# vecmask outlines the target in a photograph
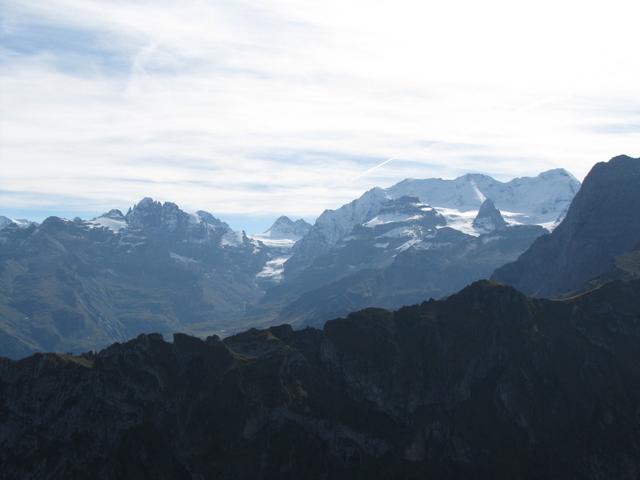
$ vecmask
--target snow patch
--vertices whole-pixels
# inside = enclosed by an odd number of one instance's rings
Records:
[[[404,222],[413,221],[417,221],[425,217],[421,215],[414,215],[410,216],[401,214],[393,213],[388,214],[381,214],[366,222],[364,226],[368,228],[372,228],[381,225]]]
[[[401,252],[406,250],[417,244],[418,244],[422,241],[418,238],[412,238],[404,243],[398,247],[397,246],[397,250]]]
[[[266,263],[262,270],[255,277],[270,279],[277,282],[281,281],[283,276],[284,266],[285,262],[291,257],[288,256],[280,256],[266,262]]]
[[[170,258],[180,263],[189,265],[190,264],[198,264],[199,262],[195,259],[188,257],[183,256],[178,254],[174,252],[170,252],[169,254]]]
[[[230,230],[223,235],[220,242],[221,246],[238,246],[242,244],[243,237],[241,232],[238,232]]]
[[[434,207],[438,213],[444,216],[447,222],[445,226],[438,226],[437,228],[449,227],[462,232],[463,233],[474,236],[479,236],[479,234],[473,226],[473,222],[478,213],[478,210],[461,211],[453,208]]]
[[[124,219],[120,220],[106,217],[98,217],[87,223],[92,228],[105,228],[116,233],[119,232],[127,227],[127,223]]]
[[[471,179],[470,182],[471,185],[473,190],[481,204],[485,202],[486,198],[485,196],[480,190],[477,185],[476,181],[473,179]]]
[[[294,246],[298,239],[286,238],[270,238],[266,236],[262,235],[254,235],[249,238],[261,242],[265,245],[269,247],[281,248],[286,249],[290,249]]]
[[[397,227],[379,236],[381,237],[398,238],[408,237],[407,236],[415,237],[416,233],[414,229],[407,227]]]

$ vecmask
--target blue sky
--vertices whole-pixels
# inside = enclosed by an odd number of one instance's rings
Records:
[[[188,210],[205,209],[249,232],[264,230],[280,213],[311,220],[326,208],[335,208],[377,185],[387,186],[407,177],[453,177],[469,172],[484,172],[504,180],[562,166],[581,179],[594,163],[622,153],[640,157],[640,57],[637,53],[637,2],[627,1],[448,2],[329,0],[322,2],[279,0],[218,2],[189,0],[183,2],[124,0],[0,0],[0,215],[37,218],[51,214],[88,217],[114,207],[124,209],[145,196],[175,202]]]

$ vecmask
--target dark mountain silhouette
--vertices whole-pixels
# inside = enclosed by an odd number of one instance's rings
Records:
[[[595,165],[585,179],[583,184],[573,201],[564,220],[551,234],[539,237],[519,259],[496,270],[493,279],[509,284],[531,295],[551,297],[570,293],[583,289],[587,283],[613,269],[616,257],[633,251],[640,242],[640,160],[623,155]]]
[[[503,229],[507,227],[507,223],[502,216],[499,210],[495,206],[491,199],[486,199],[481,206],[476,217],[473,222],[473,226],[475,229],[484,233]]]
[[[87,355],[38,354],[20,361],[0,360],[0,462],[3,478],[238,479],[360,478],[589,479],[636,479],[640,468],[640,430],[637,425],[640,391],[640,281],[612,282],[581,296],[561,301],[528,298],[512,288],[481,281],[442,301],[432,301],[393,312],[372,308],[327,323],[323,331],[311,329],[293,331],[289,325],[245,332],[222,341],[215,336],[202,340],[177,333],[170,344],[154,333]]]

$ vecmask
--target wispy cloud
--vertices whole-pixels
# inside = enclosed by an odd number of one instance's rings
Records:
[[[638,110],[640,62],[636,49],[637,2],[615,0],[608,4],[545,1],[525,6],[497,0],[453,4],[411,1],[298,1],[290,0],[228,1],[0,0],[2,19],[0,25],[0,188],[3,208],[42,207],[39,197],[55,212],[56,202],[101,207],[129,205],[145,194],[177,202],[188,208],[207,208],[221,215],[264,217],[281,213],[310,217],[353,198],[374,185],[388,185],[405,177],[451,177],[470,171],[484,171],[505,179],[563,165],[579,177],[594,163],[619,153],[638,154]]]

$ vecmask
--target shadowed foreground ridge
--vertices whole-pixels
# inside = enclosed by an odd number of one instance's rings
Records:
[[[0,359],[0,460],[3,478],[217,478],[240,479],[273,478],[439,478],[528,478],[632,479],[640,474],[640,369],[640,281],[610,283],[587,294],[564,301],[529,299],[512,288],[482,281],[443,301],[432,301],[393,312],[371,308],[327,323],[324,330],[294,331],[287,326],[245,332],[222,341],[213,336],[205,340],[178,334],[170,344],[152,333],[108,348],[95,355],[71,356],[41,353],[20,361]]]

